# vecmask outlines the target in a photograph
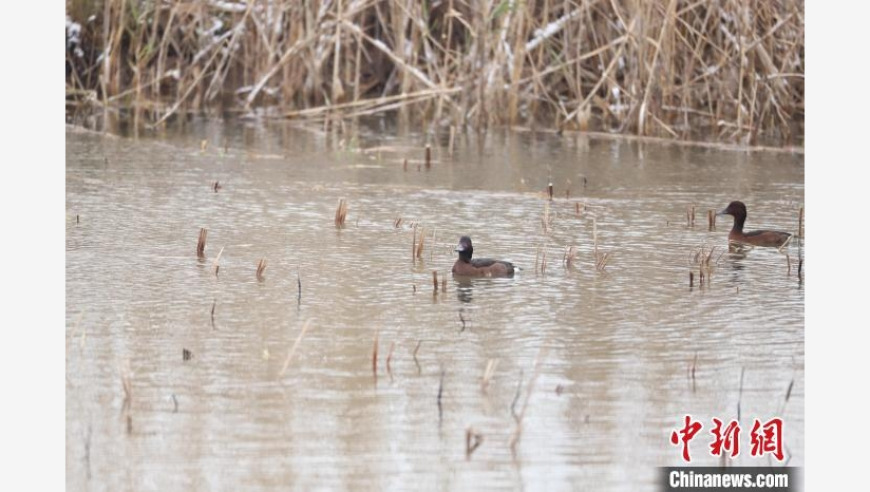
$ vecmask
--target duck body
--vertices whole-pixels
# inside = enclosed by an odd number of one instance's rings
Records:
[[[732,215],[734,218],[734,224],[729,234],[728,238],[730,242],[755,246],[783,248],[790,241],[792,234],[784,231],[766,230],[761,230],[744,232],[743,229],[747,216],[746,205],[739,201],[733,201],[724,209],[717,214],[720,215]]]
[[[455,250],[460,255],[454,264],[452,270],[453,276],[476,277],[512,277],[515,271],[515,267],[511,262],[484,258],[472,259],[473,252],[473,248],[470,237],[463,236]]]

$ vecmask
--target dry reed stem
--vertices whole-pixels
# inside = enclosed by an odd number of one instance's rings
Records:
[[[573,267],[573,264],[577,257],[576,247],[572,245],[567,248],[565,258],[565,266],[569,269]]]
[[[201,228],[198,239],[196,251],[197,255],[200,259],[204,259],[205,255],[205,251],[207,234],[207,228]]]
[[[299,273],[297,270],[297,303],[300,304],[301,302],[302,293],[302,289],[301,278]]]
[[[545,357],[548,351],[544,346],[539,351],[535,359],[533,366],[533,373],[527,386],[526,395],[521,409],[519,413],[515,414],[516,424],[515,430],[510,440],[510,447],[513,455],[516,456],[516,446],[521,437],[522,429],[522,422],[526,413],[531,396],[535,386],[536,381],[540,373],[541,360]]]
[[[267,265],[266,259],[264,258],[263,258],[259,260],[256,271],[256,277],[259,281],[263,281],[264,280],[263,275]]]
[[[345,225],[348,208],[347,200],[345,198],[341,198],[338,204],[336,209],[334,222],[337,228],[343,228]]]
[[[499,359],[489,359],[486,366],[481,382],[481,391],[485,393],[487,388],[494,373],[499,363]]]
[[[483,435],[479,433],[475,432],[473,428],[469,427],[466,431],[466,460],[470,460],[471,454],[482,444],[483,440]]]
[[[377,379],[378,372],[377,368],[378,358],[378,348],[379,332],[377,329],[374,338],[372,356],[372,370],[374,378]]]
[[[213,263],[214,270],[215,272],[215,276],[217,276],[219,271],[220,266],[219,263],[220,259],[225,247],[222,247],[215,259]]]
[[[425,165],[426,169],[430,169],[431,167],[431,147],[428,143],[425,148]]]
[[[432,270],[433,290],[433,294],[437,294],[438,292],[438,285],[439,287],[438,280],[437,272],[436,270]]]
[[[306,320],[301,329],[285,360],[281,370],[278,375],[283,377],[302,339],[306,333],[308,329],[310,324],[310,320]]]
[[[421,228],[421,232],[420,234],[419,241],[416,246],[415,257],[417,259],[422,259],[423,252],[424,248],[425,238],[425,229]]]

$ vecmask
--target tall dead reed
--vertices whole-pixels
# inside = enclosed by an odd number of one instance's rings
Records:
[[[317,118],[324,121],[397,110],[421,121],[437,121],[462,128],[501,125],[547,125],[563,130],[602,131],[680,139],[703,139],[753,144],[759,141],[800,142],[803,134],[804,102],[804,1],[759,2],[671,0],[667,2],[607,2],[547,0],[536,2],[384,2],[375,0],[208,2],[124,0],[78,1],[68,3],[66,85],[68,116],[79,122],[96,115],[106,118],[127,107],[139,123],[155,126],[176,115],[206,109],[246,111],[267,106],[289,118]]]
[[[337,228],[343,228],[345,225],[348,210],[348,206],[346,198],[341,198],[337,206],[335,214],[334,223]]]
[[[201,228],[198,239],[197,244],[196,251],[198,258],[203,259],[205,258],[205,252],[207,233],[207,228]]]

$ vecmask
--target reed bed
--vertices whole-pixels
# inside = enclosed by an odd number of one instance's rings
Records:
[[[561,130],[600,131],[683,140],[699,139],[752,145],[761,140],[782,145],[803,141],[804,111],[804,0],[764,2],[670,0],[666,2],[630,2],[583,0],[389,2],[379,0],[297,1],[288,0],[216,1],[75,0],[68,3],[66,71],[67,116],[74,122],[126,113],[140,124],[154,127],[175,116],[204,110],[248,112],[262,107],[278,117],[333,120],[367,115],[387,111],[401,111],[411,120],[465,129],[504,125],[544,126]]]

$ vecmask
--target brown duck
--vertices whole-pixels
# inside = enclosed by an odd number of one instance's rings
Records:
[[[453,276],[484,277],[513,277],[515,269],[513,264],[506,261],[482,258],[472,259],[473,251],[473,247],[470,237],[466,236],[462,236],[455,250],[458,254],[458,258],[454,264],[452,270]]]
[[[716,215],[732,215],[734,219],[733,227],[729,234],[728,238],[730,242],[755,246],[783,248],[790,241],[792,234],[787,232],[770,230],[761,230],[744,232],[743,229],[747,216],[747,210],[745,204],[739,201],[734,201]]]

